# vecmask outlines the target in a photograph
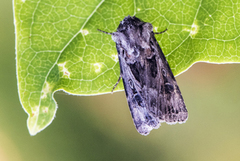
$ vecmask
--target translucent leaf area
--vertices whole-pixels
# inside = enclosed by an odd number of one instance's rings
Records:
[[[18,86],[20,100],[24,109],[28,115],[28,119],[27,124],[30,134],[34,135],[44,129],[51,123],[55,116],[57,108],[57,104],[53,97],[54,92],[58,90],[63,90],[69,94],[80,95],[93,95],[107,93],[111,91],[119,76],[120,70],[115,45],[110,36],[97,31],[99,29],[110,32],[115,32],[120,22],[125,17],[129,15],[134,15],[142,20],[153,24],[155,33],[168,29],[164,34],[155,35],[175,75],[177,75],[189,68],[192,64],[199,61],[203,61],[215,63],[231,63],[240,61],[240,42],[239,38],[240,28],[240,15],[239,13],[240,3],[234,0],[184,0],[180,1],[138,0],[134,1],[124,0],[108,0],[110,1],[99,0],[14,0],[14,12],[16,36],[16,55]],[[119,90],[123,90],[123,86],[121,82],[115,91]]]

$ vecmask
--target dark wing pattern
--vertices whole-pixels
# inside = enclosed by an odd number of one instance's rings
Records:
[[[116,32],[112,33],[112,38],[116,43],[121,71],[121,75],[123,82],[128,103],[134,123],[139,133],[143,135],[148,135],[151,130],[159,127],[161,122],[165,122],[169,124],[182,123],[186,121],[188,116],[188,113],[186,108],[180,91],[176,81],[160,47],[154,36],[152,29],[152,24],[144,22],[135,17],[127,16],[120,24]]]

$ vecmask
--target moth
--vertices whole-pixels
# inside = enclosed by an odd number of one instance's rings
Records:
[[[120,67],[120,76],[116,84],[113,88],[114,89],[122,78],[129,107],[135,126],[138,132],[143,135],[148,135],[152,129],[158,129],[162,122],[166,122],[167,124],[184,123],[188,117],[188,113],[182,96],[174,76],[164,55],[154,35],[163,33],[165,31],[158,33],[154,33],[152,24],[142,21],[136,17],[126,16],[120,23],[116,32],[110,33],[97,29],[101,32],[112,35],[112,39],[116,44]]]

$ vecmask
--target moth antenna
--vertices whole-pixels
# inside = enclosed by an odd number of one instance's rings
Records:
[[[167,31],[168,29],[163,30],[165,31],[159,32],[154,32],[154,34],[161,34]]]
[[[114,33],[111,33],[98,29],[97,30],[106,34],[112,35]]]

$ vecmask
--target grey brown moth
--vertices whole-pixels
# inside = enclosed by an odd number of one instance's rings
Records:
[[[161,122],[166,122],[167,124],[184,123],[188,117],[188,113],[183,99],[177,83],[166,59],[159,45],[154,36],[154,34],[161,34],[159,33],[154,33],[153,30],[152,24],[142,21],[134,16],[126,16],[120,23],[116,32],[110,33],[100,30],[99,31],[112,35],[113,42],[115,40],[120,66],[120,76],[116,84],[113,89],[116,87],[120,80],[122,78],[128,103],[135,126],[138,132],[143,135],[148,135],[151,130],[159,128]]]

